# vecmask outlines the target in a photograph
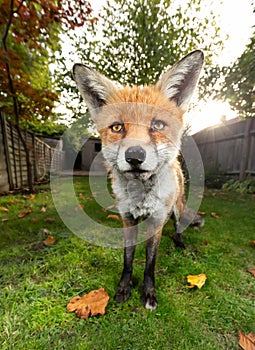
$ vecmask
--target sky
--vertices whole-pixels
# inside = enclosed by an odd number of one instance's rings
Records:
[[[221,65],[231,65],[243,52],[252,34],[252,26],[255,25],[255,16],[252,12],[252,0],[215,0],[211,2],[209,0],[205,2],[206,6],[201,10],[205,15],[211,11],[219,15],[217,24],[221,27],[222,37],[228,36],[228,40],[224,40],[224,50],[216,55],[214,63]],[[219,123],[223,115],[225,116],[227,120],[236,117],[236,114],[232,111],[227,103],[221,103],[209,100],[206,104],[198,104],[198,107],[190,113],[186,115],[186,121],[191,127],[191,132],[194,133],[206,127]],[[96,16],[106,3],[106,0],[90,0],[91,5]],[[181,5],[188,1],[186,0],[174,0]]]

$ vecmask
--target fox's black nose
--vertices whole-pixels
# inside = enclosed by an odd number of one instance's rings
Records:
[[[146,156],[146,152],[145,151],[142,147],[138,146],[134,146],[128,148],[125,153],[125,158],[128,163],[133,166],[137,166],[141,164],[145,161]]]

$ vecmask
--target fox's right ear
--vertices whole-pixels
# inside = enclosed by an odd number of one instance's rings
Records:
[[[117,88],[112,81],[96,71],[84,65],[80,64],[75,64],[73,68],[73,76],[78,88],[90,111],[93,115],[93,111],[103,106],[106,102],[110,95],[114,93]]]

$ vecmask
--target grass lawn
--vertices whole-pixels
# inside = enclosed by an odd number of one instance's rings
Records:
[[[206,190],[200,209],[205,212],[206,225],[199,231],[190,228],[185,231],[184,238],[187,250],[176,249],[172,241],[173,227],[171,222],[166,224],[159,251],[156,269],[156,284],[159,306],[155,312],[145,310],[140,301],[145,255],[145,243],[138,244],[134,266],[134,286],[131,297],[126,303],[120,305],[115,303],[113,297],[122,270],[123,258],[122,250],[93,246],[70,232],[63,224],[54,207],[49,187],[43,186],[35,197],[25,198],[21,195],[1,196],[0,201],[0,286],[1,299],[0,320],[0,349],[86,349],[155,350],[159,349],[188,350],[197,350],[238,349],[238,328],[245,333],[255,332],[255,278],[246,270],[255,268],[255,247],[248,242],[255,239],[255,196],[214,190]],[[82,295],[103,286],[111,298],[104,316],[85,319],[78,319],[75,315],[66,311],[66,306],[70,299],[76,295]],[[91,198],[87,177],[73,180],[80,201],[100,222],[115,225],[117,220],[107,219],[108,212],[104,212]],[[187,274],[207,274],[207,280],[202,289],[188,289],[186,280]],[[55,244],[46,247],[41,243],[51,234],[55,239]],[[33,211],[21,219],[16,216],[20,213],[29,210]],[[217,219],[210,216],[210,212],[215,212],[222,217]]]

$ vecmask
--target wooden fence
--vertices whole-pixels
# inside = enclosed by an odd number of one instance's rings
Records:
[[[201,154],[206,174],[219,175],[217,174],[237,175],[241,181],[248,175],[255,175],[255,118],[249,118],[245,120],[234,119],[216,126],[205,129],[193,135]]]
[[[27,168],[25,152],[19,137],[16,126],[6,121],[4,116],[0,112],[0,192],[17,189],[27,185]],[[63,161],[64,152],[53,148],[48,145],[35,136],[32,132],[26,130],[22,130],[22,133],[30,152],[30,160],[32,165],[33,179],[34,183],[41,181],[46,178],[49,174],[51,167],[56,171],[61,170]],[[54,152],[54,164],[52,164],[53,154]]]

